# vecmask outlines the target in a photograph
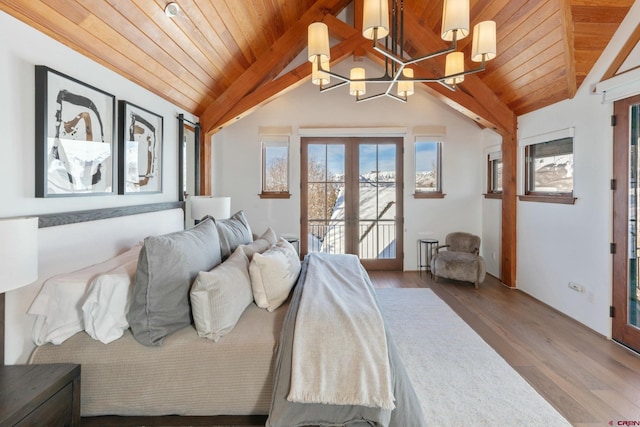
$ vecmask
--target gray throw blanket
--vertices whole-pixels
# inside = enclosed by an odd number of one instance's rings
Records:
[[[395,408],[391,382],[387,345],[382,317],[375,299],[375,290],[366,283],[366,272],[362,270],[359,260],[355,255],[315,254],[308,259],[306,279],[309,284],[301,295],[294,333],[290,390],[287,399],[292,402],[309,403],[323,403],[345,405],[358,405],[391,409]]]
[[[300,300],[305,288],[314,286],[307,276],[310,259],[318,256],[329,262],[334,257],[342,257],[342,255],[310,254],[305,258],[282,329],[277,351],[274,375],[274,384],[270,414],[265,426],[272,427],[333,426],[367,426],[418,427],[426,425],[423,416],[423,412],[391,337],[386,327],[384,331],[387,343],[391,385],[395,399],[395,410],[361,405],[352,405],[292,402],[287,399],[290,389],[293,346],[296,319],[300,305]],[[358,262],[364,285],[373,289],[367,273]],[[334,277],[324,277],[323,280],[334,280]]]

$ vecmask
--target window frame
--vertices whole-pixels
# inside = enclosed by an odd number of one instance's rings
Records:
[[[431,136],[416,136],[414,142],[414,175],[413,179],[414,191],[413,196],[417,199],[444,198],[442,176],[442,159],[443,143],[442,138]],[[417,155],[418,145],[424,143],[436,144],[436,189],[432,191],[422,191],[418,190],[417,180],[418,170],[418,157]]]
[[[260,137],[261,151],[261,191],[259,195],[261,199],[288,199],[292,196],[290,192],[291,186],[291,176],[290,153],[290,139],[288,135],[264,135]],[[266,189],[267,181],[267,150],[270,148],[277,148],[286,147],[286,164],[287,168],[286,175],[286,190],[282,191],[274,191]]]
[[[571,154],[572,158],[575,156],[574,147],[574,137],[571,135],[524,145],[524,175],[523,180],[524,194],[519,196],[519,199],[523,201],[533,201],[551,203],[574,204],[577,197],[574,197],[575,185],[574,177],[572,175],[572,188],[571,192],[537,191],[531,189],[535,182],[535,170],[531,167],[537,157],[533,157],[532,152],[535,147],[544,144],[551,144],[556,143],[557,147],[548,148],[547,151],[553,152],[554,149],[559,151],[554,155],[562,155]],[[561,151],[562,144],[566,144],[569,139],[571,146],[571,153]]]
[[[500,184],[500,190],[496,190],[496,162],[503,164],[502,159],[502,153],[499,151],[487,154],[487,161],[486,165],[487,175],[487,187],[485,195],[484,193],[485,198],[490,198],[501,199],[503,191],[502,188],[502,181]]]

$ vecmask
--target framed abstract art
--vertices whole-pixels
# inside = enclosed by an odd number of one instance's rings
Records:
[[[36,189],[36,197],[58,197],[114,194],[115,189],[115,96],[44,66],[36,65],[35,73]]]
[[[118,194],[162,193],[163,117],[148,110],[125,101],[119,101],[119,149],[118,180]]]

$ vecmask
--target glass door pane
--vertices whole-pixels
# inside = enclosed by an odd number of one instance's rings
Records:
[[[359,145],[359,190],[358,241],[359,255],[361,259],[391,259],[396,258],[396,194],[396,144],[373,144],[365,143]]]
[[[640,296],[638,261],[638,245],[637,232],[638,204],[638,178],[639,174],[638,153],[638,142],[639,136],[638,127],[640,123],[640,106],[636,105],[631,108],[631,134],[629,146],[629,207],[628,246],[629,259],[628,268],[628,308],[627,312],[628,318],[628,324],[637,328],[640,326],[639,309],[638,303]]]
[[[314,144],[308,144],[307,171],[307,186],[308,252],[346,253],[345,234],[345,208],[344,204],[345,176],[345,146],[341,144]]]

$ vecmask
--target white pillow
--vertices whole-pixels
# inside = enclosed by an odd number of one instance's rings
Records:
[[[296,249],[289,241],[284,238],[279,238],[276,244],[276,247],[282,249],[290,260],[293,263],[298,265],[298,268],[300,268],[300,260],[299,255]]]
[[[277,243],[278,239],[276,233],[269,226],[266,231],[262,235],[252,242],[248,244],[241,244],[240,246],[251,262],[254,253],[262,253],[269,249],[269,248]]]
[[[76,333],[84,330],[84,325],[82,308],[89,285],[99,275],[133,260],[137,260],[142,245],[138,244],[127,251],[111,259],[71,273],[61,274],[47,279],[29,309],[28,314],[36,316],[32,332],[32,338],[36,345],[42,345],[46,343],[60,344]]]
[[[107,344],[121,337],[125,330],[130,327],[126,317],[131,303],[133,287],[138,261],[135,259],[104,274],[100,275],[93,280],[86,295],[86,299],[82,307],[85,330],[92,338]]]
[[[195,325],[199,336],[216,342],[223,336],[228,334],[235,326],[245,309],[253,302],[253,298],[248,270],[249,262],[247,257],[242,249],[238,247],[224,262],[218,265],[208,272],[200,272],[194,282],[190,293],[191,307]]]
[[[273,311],[279,307],[288,297],[289,293],[296,281],[300,272],[300,260],[294,247],[284,239],[280,239],[274,247],[261,254],[259,253],[254,254],[249,269],[251,279],[251,283],[254,299],[258,307],[265,308],[269,311]]]

